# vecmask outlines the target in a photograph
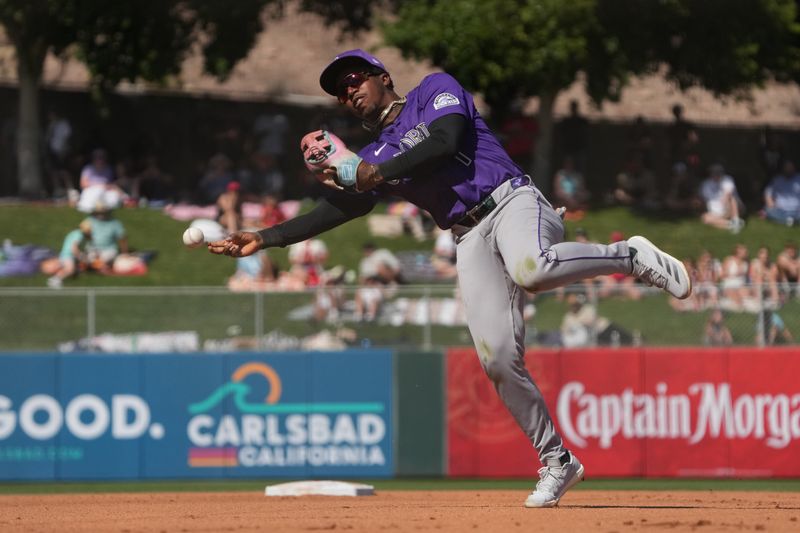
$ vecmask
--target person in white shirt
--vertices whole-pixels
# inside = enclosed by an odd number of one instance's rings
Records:
[[[740,199],[733,179],[730,175],[726,174],[723,166],[719,164],[710,166],[710,176],[701,184],[700,193],[706,205],[706,211],[701,218],[704,223],[721,229],[727,229],[734,233],[739,233],[744,226],[744,221],[741,217],[743,210],[743,205]]]

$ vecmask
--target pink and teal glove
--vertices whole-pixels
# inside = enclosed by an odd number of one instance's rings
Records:
[[[323,171],[333,168],[336,172],[332,179],[336,185],[347,190],[355,190],[357,179],[357,170],[362,158],[348,149],[342,140],[335,135],[324,130],[318,130],[307,134],[301,140],[300,147],[303,153],[303,158],[307,168],[318,176],[324,176]]]

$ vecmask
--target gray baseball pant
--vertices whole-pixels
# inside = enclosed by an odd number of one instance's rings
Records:
[[[473,228],[456,225],[453,230],[457,243],[457,265],[459,285],[465,307],[467,322],[481,363],[503,402],[536,449],[542,463],[557,466],[564,449],[561,437],[556,431],[542,395],[524,365],[524,346],[525,326],[523,318],[524,290],[535,292],[545,291],[595,276],[631,272],[631,262],[627,242],[623,241],[611,245],[564,242],[564,226],[562,220],[538,189],[530,184],[513,190],[509,181],[491,193],[498,206]]]

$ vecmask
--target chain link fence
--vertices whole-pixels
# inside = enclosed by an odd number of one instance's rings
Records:
[[[457,286],[434,286],[364,287],[334,286],[289,293],[260,292],[240,293],[213,287],[36,289],[0,289],[0,352],[60,351],[153,352],[332,350],[356,347],[423,349],[472,345]],[[581,285],[528,297],[524,307],[527,347],[545,347],[723,345],[766,346],[776,344],[793,344],[800,329],[800,300],[793,296],[782,299],[781,305],[759,298],[738,307],[723,299],[713,305],[679,302],[654,289],[639,287],[635,296],[625,292],[588,290]]]

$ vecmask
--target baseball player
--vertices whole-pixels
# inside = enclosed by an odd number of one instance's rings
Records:
[[[428,211],[440,228],[452,230],[457,242],[457,272],[469,327],[480,361],[504,403],[534,446],[544,467],[539,470],[540,480],[525,502],[526,507],[551,507],[584,476],[584,466],[565,447],[548,412],[542,396],[524,365],[523,291],[545,291],[590,277],[620,273],[630,274],[681,299],[689,296],[692,284],[682,263],[639,236],[609,245],[565,242],[563,221],[526,173],[509,158],[476,109],[471,95],[447,73],[432,73],[402,98],[396,92],[392,78],[381,61],[359,48],[338,54],[320,75],[320,86],[362,120],[365,127],[373,132],[376,140],[355,154],[330,132],[311,132],[300,141],[305,160],[324,184],[343,192],[322,200],[311,212],[258,232],[240,232],[208,245],[210,252],[238,257],[251,254],[265,247],[284,246],[312,237],[371,211],[380,196],[399,196]]]

